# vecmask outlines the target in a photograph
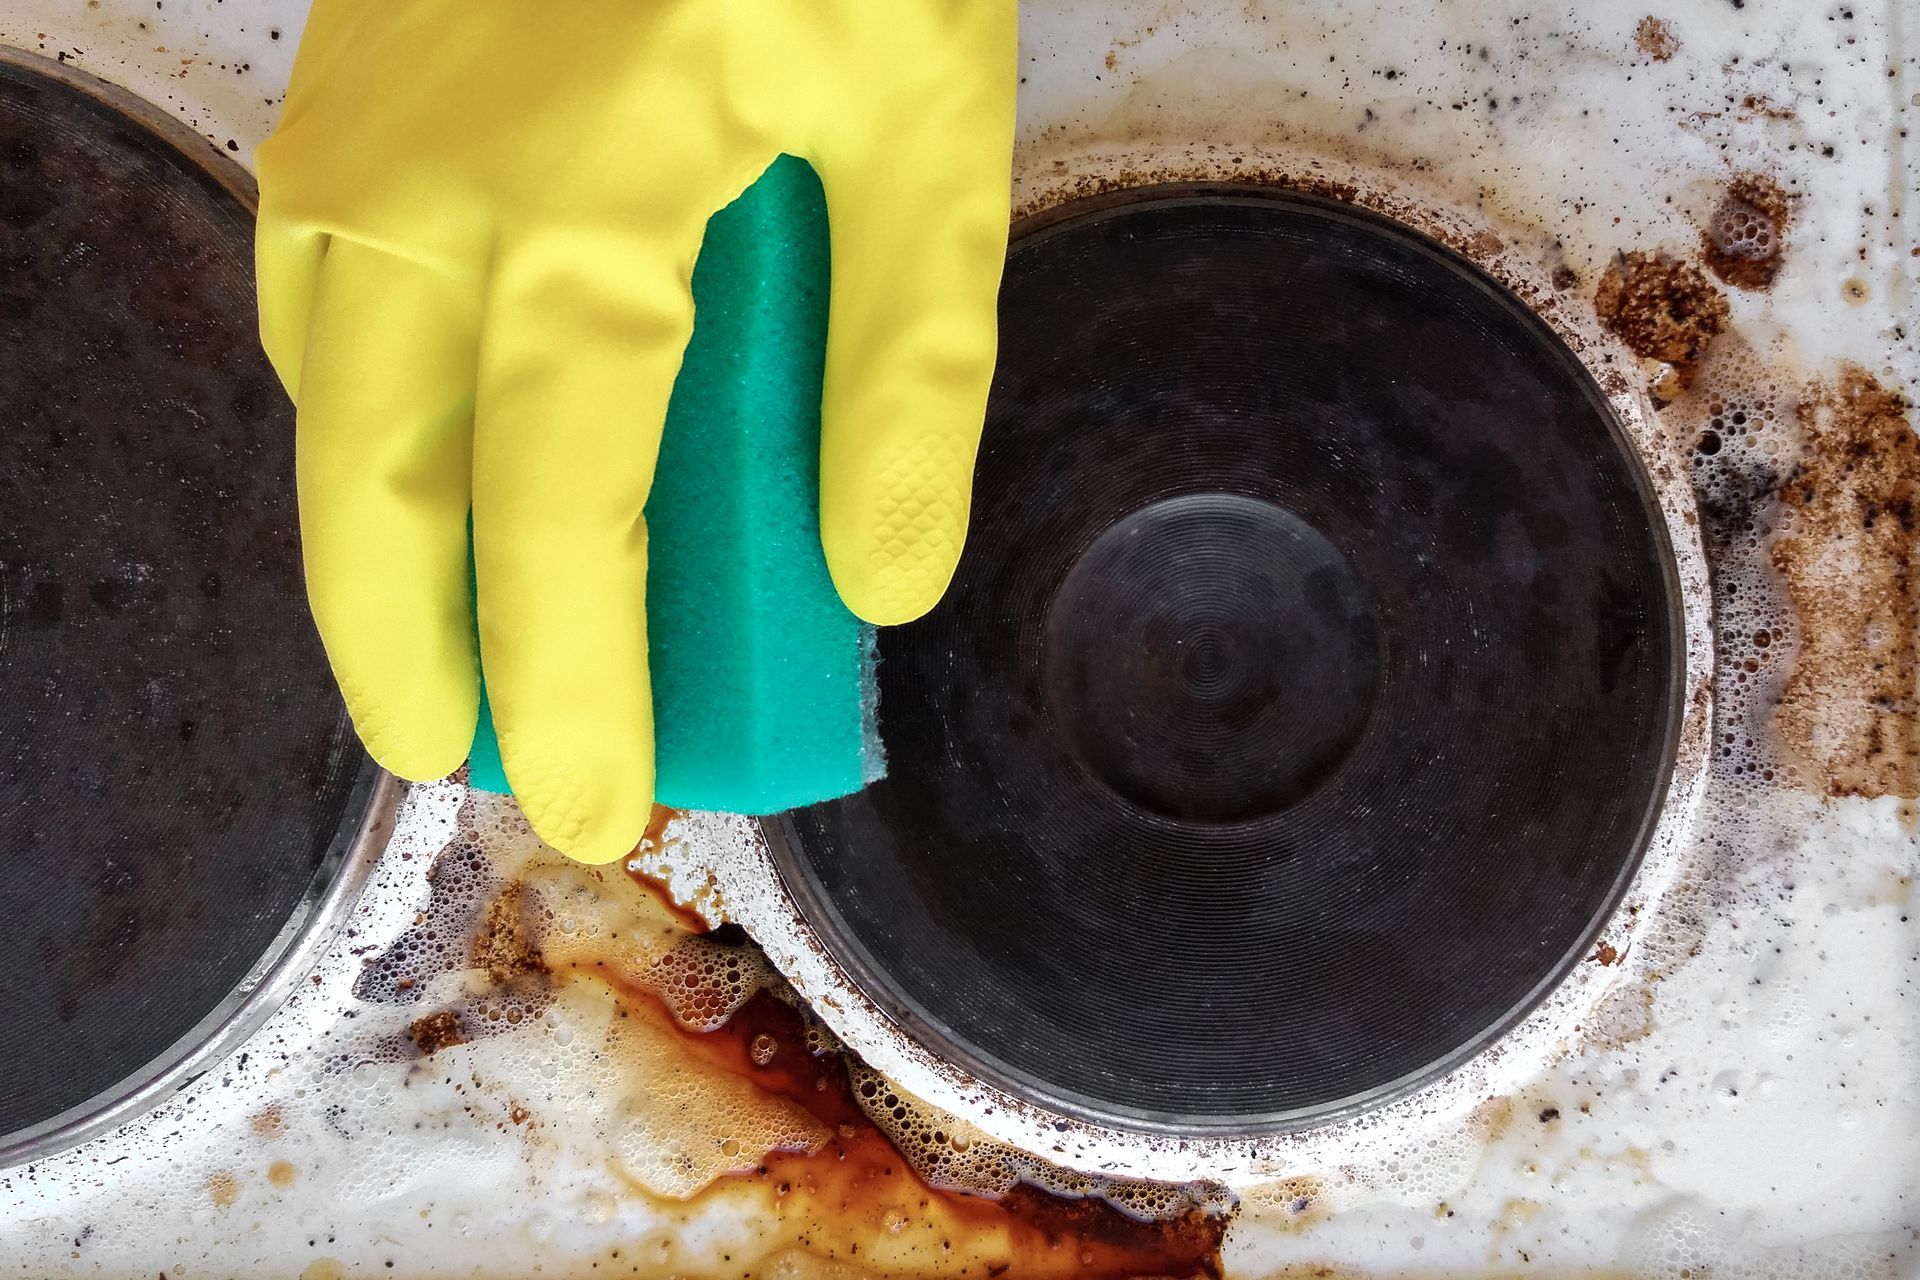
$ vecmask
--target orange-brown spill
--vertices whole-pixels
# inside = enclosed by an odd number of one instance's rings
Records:
[[[995,1199],[931,1188],[876,1126],[858,1103],[843,1051],[814,1052],[801,1012],[769,992],[758,993],[716,1031],[695,1033],[682,1025],[653,992],[624,981],[608,969],[595,965],[591,972],[618,992],[624,1016],[645,1017],[676,1035],[710,1068],[748,1080],[759,1089],[797,1103],[833,1134],[816,1152],[772,1152],[749,1173],[725,1176],[693,1199],[723,1198],[799,1232],[799,1243],[814,1257],[858,1263],[886,1239],[916,1233],[935,1253],[983,1259],[984,1275],[1015,1277],[1066,1275],[1096,1280],[1142,1277],[1219,1277],[1226,1216],[1195,1209],[1163,1221],[1141,1221],[1096,1198],[1072,1199],[1022,1185]]]
[[[1789,210],[1787,196],[1771,177],[1749,173],[1735,178],[1715,207],[1701,232],[1702,256],[1711,270],[1723,281],[1742,289],[1765,289],[1773,283],[1783,263]]]
[[[233,1206],[238,1196],[239,1182],[231,1172],[220,1171],[213,1174],[208,1180],[207,1187],[210,1200],[216,1207],[224,1209]]]
[[[1601,321],[1637,355],[1672,366],[1672,376],[1655,389],[1665,401],[1690,384],[1695,365],[1711,341],[1726,329],[1731,314],[1725,298],[1696,266],[1666,254],[1634,251],[1617,256],[1604,273],[1594,301]]]
[[[1793,523],[1770,551],[1802,622],[1802,644],[1775,714],[1779,735],[1801,766],[1802,778],[1833,796],[1920,797],[1920,706],[1916,706],[1916,643],[1920,643],[1920,586],[1915,577],[1916,518],[1920,518],[1920,449],[1905,401],[1857,366],[1848,366],[1833,380],[1808,389],[1797,412],[1804,437],[1803,454],[1782,487],[1781,500]]]
[[[1227,1216],[1199,1206],[1158,1220],[1136,1218],[1104,1198],[1062,1196],[1024,1184],[994,1198],[929,1185],[863,1107],[855,1088],[875,1089],[829,1034],[785,994],[761,989],[713,1030],[693,1030],[646,979],[658,970],[635,967],[612,932],[604,955],[575,935],[564,953],[543,943],[532,881],[489,871],[471,834],[450,844],[431,875],[437,900],[414,930],[443,936],[448,927],[471,930],[465,947],[445,960],[487,972],[498,995],[537,1010],[574,975],[589,976],[614,994],[616,1019],[637,1019],[687,1050],[691,1068],[701,1080],[742,1080],[770,1099],[782,1099],[818,1121],[825,1138],[813,1151],[773,1151],[745,1172],[722,1175],[684,1201],[668,1200],[619,1167],[633,1195],[657,1201],[665,1219],[704,1204],[729,1221],[754,1224],[764,1257],[723,1259],[727,1266],[752,1275],[796,1260],[887,1275],[922,1274],[1025,1277],[1218,1277]],[[517,1020],[482,1016],[489,999],[468,997],[455,1008],[425,1012],[411,1020],[408,1051],[429,1055],[467,1039],[506,1033]],[[631,868],[625,874],[688,935],[704,935],[708,945],[739,948],[745,962],[754,946],[734,929],[717,930],[673,900],[664,886]],[[658,849],[676,812],[657,808],[645,839]],[[534,1129],[540,1120],[514,1101],[508,1122]],[[408,956],[429,954],[425,944],[404,942],[397,950]],[[948,1140],[959,1153],[971,1139],[957,1134]],[[624,882],[614,867],[606,886]]]
[[[1635,43],[1639,51],[1658,62],[1668,62],[1678,50],[1680,43],[1668,22],[1649,14],[1640,20],[1635,30]]]
[[[710,931],[707,923],[700,915],[677,902],[664,886],[647,876],[629,868],[629,874],[633,881],[653,897],[687,932],[698,935]],[[656,805],[640,844],[641,849],[659,848],[664,838],[668,824],[684,815],[684,811]]]
[[[285,1116],[279,1105],[275,1104],[267,1107],[250,1117],[250,1126],[255,1134],[264,1139],[279,1138],[285,1131]]]

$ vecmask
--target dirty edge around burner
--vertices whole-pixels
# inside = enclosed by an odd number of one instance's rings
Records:
[[[1408,1124],[1464,1115],[1484,1099],[1508,1092],[1578,1038],[1577,1025],[1616,988],[1634,983],[1633,966],[1579,964],[1500,1040],[1443,1078],[1406,1096],[1313,1130],[1253,1137],[1197,1137],[1113,1129],[1037,1107],[932,1056],[880,1009],[812,932],[779,876],[763,832],[752,821],[696,813],[680,832],[684,852],[656,868],[677,895],[702,893],[761,943],[774,963],[850,1047],[899,1086],[939,1108],[973,1119],[996,1138],[1079,1169],[1177,1182],[1209,1177],[1244,1186],[1371,1151],[1390,1152]],[[1355,164],[1286,149],[1089,149],[1018,154],[1014,198],[1015,220],[1032,219],[1077,199],[1164,184],[1231,183],[1282,188],[1349,204],[1407,225],[1471,261],[1525,303],[1588,368],[1645,468],[1672,547],[1683,616],[1685,664],[1677,748],[1666,798],[1637,873],[1600,936],[1623,954],[1632,953],[1682,869],[1708,778],[1713,656],[1709,580],[1684,450],[1656,420],[1631,355],[1599,326],[1590,309],[1553,286],[1551,266],[1528,258],[1518,237],[1401,179]]]
[[[332,1068],[477,1093],[508,1108],[497,1128],[537,1165],[572,1147],[615,1176],[641,1219],[688,1213],[732,1222],[724,1255],[698,1260],[681,1244],[638,1233],[608,1259],[637,1256],[640,1268],[725,1274],[728,1261],[757,1268],[797,1256],[892,1275],[975,1267],[992,1274],[1216,1277],[1232,1199],[1213,1187],[1151,1184],[1076,1175],[999,1144],[965,1121],[928,1110],[847,1052],[736,927],[712,928],[644,871],[651,858],[671,854],[684,824],[678,812],[658,808],[649,833],[625,867],[581,868],[543,847],[508,801],[475,793],[460,802],[453,833],[427,872],[432,895],[410,929],[364,962],[354,993],[370,1017]],[[610,1225],[628,1212],[602,1197]]]

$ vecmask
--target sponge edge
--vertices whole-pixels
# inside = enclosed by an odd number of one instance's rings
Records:
[[[743,195],[711,219],[691,283],[697,320],[674,387],[646,519],[649,528],[648,631],[655,728],[656,800],[675,807],[764,815],[848,795],[885,772],[878,736],[873,634],[841,602],[828,573],[818,534],[820,398],[828,311],[829,263],[825,195],[810,165],[783,155]],[[470,785],[486,790],[507,789],[486,698],[469,763]]]
[[[711,219],[693,278],[696,323],[674,389],[647,517],[649,524],[649,644],[655,702],[657,798],[674,806],[762,815],[843,796],[863,787],[880,758],[869,714],[872,648],[832,585],[818,535],[820,401],[828,317],[829,261],[825,196],[816,174],[803,160],[782,155],[743,196]]]

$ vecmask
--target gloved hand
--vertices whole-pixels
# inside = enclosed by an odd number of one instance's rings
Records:
[[[402,777],[425,781],[458,767],[474,734],[482,660],[507,774],[532,826],[553,845],[588,862],[627,854],[649,821],[653,774],[644,598],[647,540],[642,518],[669,394],[693,320],[688,284],[705,224],[784,150],[811,161],[825,185],[831,234],[831,302],[822,412],[821,539],[836,586],[854,613],[881,625],[912,619],[936,603],[957,564],[994,350],[996,293],[1006,245],[1016,69],[1015,0],[315,0],[278,132],[259,150],[258,272],[263,343],[298,407],[297,472],[310,603],[352,717],[373,757]],[[479,637],[473,635],[468,560],[470,509]]]

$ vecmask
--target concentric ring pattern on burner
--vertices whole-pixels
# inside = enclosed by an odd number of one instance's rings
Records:
[[[768,824],[775,855],[807,918],[866,992],[929,1047],[1017,1096],[1107,1124],[1202,1133],[1296,1128],[1403,1092],[1460,1062],[1526,1013],[1587,949],[1641,856],[1671,772],[1684,664],[1678,590],[1664,524],[1632,448],[1585,370],[1537,318],[1466,261],[1402,228],[1354,209],[1287,193],[1181,188],[1086,204],[1016,238],[1001,297],[1002,351],[978,471],[974,528],[951,593],[931,616],[880,635],[880,715],[890,772],[867,792]]]
[[[353,737],[304,606],[293,499],[292,413],[257,344],[251,276],[251,217],[244,201],[202,163],[78,85],[0,62],[0,1157],[21,1157],[111,1111],[205,1047],[307,924],[335,877],[368,803],[374,776]]]

